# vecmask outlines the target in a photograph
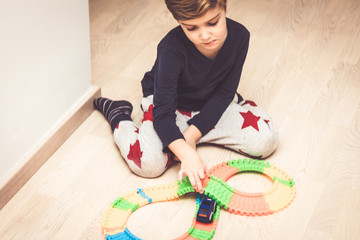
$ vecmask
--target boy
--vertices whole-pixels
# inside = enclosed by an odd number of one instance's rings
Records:
[[[141,82],[144,96],[141,105],[145,115],[142,124],[139,128],[131,119],[132,105],[126,101],[114,101],[104,98],[99,98],[94,101],[95,108],[103,113],[108,120],[114,133],[114,139],[127,163],[133,172],[144,177],[156,177],[163,173],[174,158],[181,162],[181,169],[179,173],[179,179],[187,175],[193,187],[199,192],[203,192],[201,181],[204,177],[206,171],[202,159],[196,151],[196,145],[200,143],[212,143],[232,149],[240,153],[257,158],[264,158],[270,155],[277,147],[277,133],[269,116],[251,101],[245,101],[237,92],[243,65],[247,54],[250,34],[244,26],[226,17],[227,4],[225,0],[165,0],[167,7],[179,24],[164,37],[158,45],[156,61],[151,71],[147,72]]]

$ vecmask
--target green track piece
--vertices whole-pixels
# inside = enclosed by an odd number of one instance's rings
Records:
[[[290,187],[292,187],[296,184],[295,183],[293,179],[291,179],[288,181],[281,179],[279,179],[276,175],[273,179],[273,181],[278,180],[279,182],[280,183]]]
[[[121,197],[117,199],[112,203],[114,208],[122,209],[123,210],[127,210],[131,209],[133,213],[136,209],[140,208],[139,207],[139,204],[136,203],[136,204],[130,202],[126,200]]]
[[[268,168],[270,167],[270,163],[265,161],[249,159],[236,159],[238,160],[233,160],[228,162],[228,165],[235,168],[238,168],[239,172],[248,171],[252,171],[264,173],[264,168]]]
[[[194,230],[194,226],[192,226],[188,229],[187,233],[189,233],[189,234]]]
[[[214,220],[218,220],[220,215],[220,206],[218,205],[217,204],[216,209],[214,215]]]
[[[228,209],[228,205],[233,195],[234,190],[232,187],[222,180],[214,176],[210,176],[210,180],[204,190],[205,194],[214,199],[220,206],[226,208],[224,209]]]
[[[210,232],[204,230],[194,229],[193,229],[189,235],[190,236],[191,236],[197,239],[202,240],[208,240],[212,239],[215,233],[215,230],[213,230]]]
[[[181,180],[177,181],[178,185],[179,185],[177,193],[179,197],[180,196],[181,196],[187,193],[191,192],[195,192],[194,188],[192,186],[188,177],[186,177]]]

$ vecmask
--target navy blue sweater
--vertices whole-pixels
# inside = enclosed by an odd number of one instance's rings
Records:
[[[154,104],[153,113],[155,130],[163,143],[164,151],[168,151],[167,146],[173,141],[184,137],[177,126],[175,113],[176,109],[195,111],[201,112],[188,121],[189,125],[193,124],[200,130],[203,136],[209,132],[216,124],[224,112],[235,96],[239,83],[244,62],[247,54],[250,34],[246,28],[239,23],[227,18],[227,27],[228,33],[224,44],[214,60],[209,59],[202,54],[187,37],[180,26],[174,28],[162,39],[157,48],[157,58],[154,65],[151,70],[145,74],[141,83],[144,97],[154,94]]]

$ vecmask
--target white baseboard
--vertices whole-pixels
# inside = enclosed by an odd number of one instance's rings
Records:
[[[94,111],[93,104],[93,99],[101,96],[101,89],[94,85],[83,98],[79,102],[53,130],[45,137],[43,139],[24,159],[7,173],[5,177],[0,180],[0,211],[7,203],[41,167],[73,133],[89,116]]]

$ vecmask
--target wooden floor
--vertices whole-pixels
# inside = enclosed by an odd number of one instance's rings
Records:
[[[222,209],[214,240],[245,239],[360,239],[360,18],[360,0],[229,0],[228,16],[244,24],[251,33],[250,47],[244,68],[239,90],[246,99],[253,100],[268,111],[278,125],[280,136],[280,145],[275,154],[266,160],[277,165],[293,176],[297,187],[297,194],[293,203],[286,209],[273,215],[262,217],[248,217],[230,214]],[[0,239],[35,239],[39,240],[58,239],[103,239],[100,230],[100,220],[103,212],[114,199],[137,188],[176,181],[179,166],[174,166],[158,179],[143,179],[131,173],[113,142],[110,127],[100,113],[94,112],[55,154],[46,163],[0,212]],[[141,92],[140,80],[145,72],[150,69],[155,59],[157,43],[176,23],[166,9],[163,0],[90,0],[92,67],[93,84],[101,86],[103,95],[110,98],[131,100],[135,108],[133,113],[134,121],[140,122],[142,117],[140,108]],[[184,233],[189,227],[194,214],[195,198],[191,194],[178,201],[149,205],[136,211],[128,221],[128,228],[139,237],[146,239],[172,239]],[[239,174],[228,181],[237,189],[250,192],[263,192],[271,186],[271,182],[259,174]],[[198,149],[209,167],[221,162],[243,157],[236,153],[215,147],[203,146]]]

